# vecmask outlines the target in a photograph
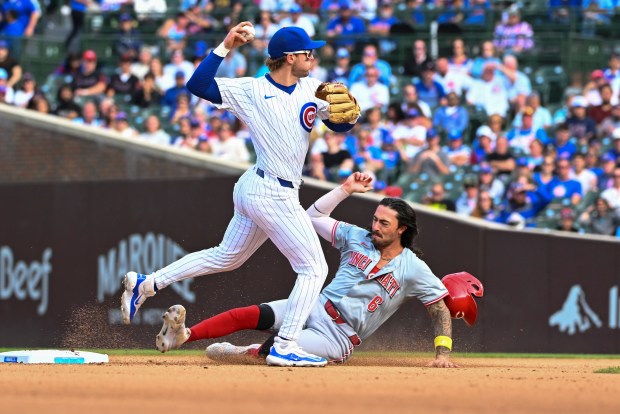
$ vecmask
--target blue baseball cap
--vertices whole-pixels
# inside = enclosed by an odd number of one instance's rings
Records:
[[[7,41],[3,39],[0,39],[0,48],[7,49],[9,45]]]
[[[438,137],[439,135],[435,129],[431,128],[429,128],[426,132],[426,138],[427,140],[433,138]]]
[[[448,132],[448,138],[451,140],[455,140],[462,139],[462,133],[460,130],[456,129],[453,129]]]
[[[305,31],[298,27],[283,27],[276,32],[271,39],[268,46],[268,53],[271,59],[277,59],[283,57],[286,53],[307,50],[311,50],[319,48],[325,45],[326,41],[313,41]]]
[[[296,3],[292,5],[289,10],[290,13],[302,13],[303,9],[302,8],[299,4]]]

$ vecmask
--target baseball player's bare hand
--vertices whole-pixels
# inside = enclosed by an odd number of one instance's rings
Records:
[[[228,49],[232,49],[238,47],[251,41],[253,38],[247,38],[247,33],[244,28],[247,26],[252,26],[252,23],[248,21],[244,21],[233,27],[228,33],[224,41],[224,46]]]
[[[427,364],[427,367],[446,368],[458,368],[459,366],[451,361],[450,360],[448,356],[438,355],[435,360],[432,361]]]
[[[359,172],[354,172],[356,173],[351,174],[342,185],[343,189],[349,194],[358,193],[364,193],[369,191],[373,189],[372,177],[368,174]]]

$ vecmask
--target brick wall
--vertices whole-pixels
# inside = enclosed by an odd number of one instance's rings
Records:
[[[163,152],[161,156],[128,146],[113,145],[81,138],[62,132],[61,128],[53,128],[43,123],[39,125],[0,113],[0,182],[7,183],[49,182],[66,181],[88,181],[134,179],[194,178],[222,175],[202,167],[170,159]]]

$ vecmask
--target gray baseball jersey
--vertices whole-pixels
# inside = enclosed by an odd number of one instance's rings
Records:
[[[298,276],[294,287],[283,311],[285,315],[278,334],[283,338],[296,340],[317,299],[327,273],[327,267],[318,237],[306,212],[300,205],[298,195],[302,170],[309,144],[309,137],[317,114],[324,119],[328,118],[328,103],[313,96],[321,81],[302,77],[293,87],[286,88],[277,84],[269,77],[233,79],[215,78],[223,101],[217,107],[229,110],[248,126],[257,154],[257,164],[243,175],[235,186],[234,195],[235,213],[219,246],[191,254],[155,273],[156,284],[160,288],[183,279],[235,269],[243,264],[269,237],[287,258]],[[294,189],[284,185],[282,180],[292,182]]]
[[[439,279],[432,272],[426,263],[419,258],[409,249],[405,248],[403,252],[378,271],[375,268],[380,259],[380,253],[371,242],[368,230],[349,224],[336,221],[332,231],[332,245],[341,251],[340,265],[332,282],[322,291],[319,301],[313,310],[298,343],[307,351],[327,358],[331,361],[345,361],[354,349],[348,338],[354,332],[363,340],[367,338],[387,320],[404,302],[413,297],[417,298],[426,306],[441,300],[448,295],[448,291]],[[327,314],[323,306],[327,300],[332,300],[347,324],[337,325]],[[276,328],[279,322],[285,300],[268,304],[273,308],[276,315]]]

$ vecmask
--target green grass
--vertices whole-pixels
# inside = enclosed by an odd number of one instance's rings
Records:
[[[541,358],[566,359],[620,359],[620,355],[614,354],[557,354],[551,353],[547,354],[543,353],[469,353],[453,352],[454,358],[522,358],[526,359]],[[432,352],[389,352],[367,351],[359,351],[354,354],[360,358],[369,357],[387,357],[398,358],[427,357],[433,354]],[[81,350],[109,354],[107,355],[134,356],[150,356],[161,355],[160,351],[149,349],[79,349]],[[172,351],[172,355],[200,356],[204,355],[204,350],[200,349],[192,349],[188,350],[182,350]],[[0,348],[0,352],[25,349],[42,349],[40,348]],[[620,367],[616,367],[609,370],[617,370],[612,373],[620,373]]]
[[[617,367],[610,367],[602,369],[596,370],[595,369],[594,373],[613,374],[620,374],[620,366],[615,366]]]

